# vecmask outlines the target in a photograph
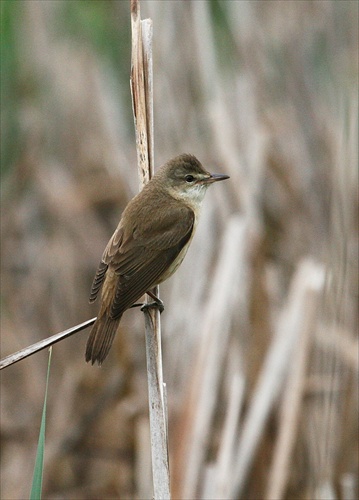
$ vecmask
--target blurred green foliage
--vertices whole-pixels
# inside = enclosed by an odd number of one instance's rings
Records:
[[[97,52],[103,64],[107,65],[118,85],[116,86],[117,92],[123,89],[126,93],[129,87],[131,39],[129,16],[129,2],[117,2],[113,0],[74,0],[70,1],[57,1],[54,5],[54,10],[56,17],[56,31],[53,35],[55,39],[62,40],[70,39],[72,43],[76,43]],[[29,42],[20,37],[24,35],[22,29],[26,12],[26,1],[1,0],[1,175],[5,174],[11,167],[15,165],[22,151],[22,132],[23,126],[20,112],[23,105],[23,99],[35,98],[43,89],[35,74],[29,74],[29,68],[24,69],[24,59],[21,53],[24,44]],[[127,110],[131,113],[130,102]]]
[[[0,132],[1,142],[1,160],[0,165],[2,174],[15,159],[10,151],[16,151],[18,156],[19,151],[16,147],[19,137],[19,125],[17,117],[19,96],[18,89],[14,83],[18,80],[18,54],[16,46],[16,25],[21,9],[21,3],[9,0],[5,0],[0,3],[1,13],[0,20],[1,52],[0,56],[1,60],[0,76],[1,94],[1,128]]]
[[[90,44],[102,57],[107,58],[111,61],[120,74],[129,71],[129,67],[131,44],[131,37],[129,17],[129,2],[118,2],[111,0],[75,0],[70,2],[63,2],[59,24],[59,32],[64,37],[70,37]]]

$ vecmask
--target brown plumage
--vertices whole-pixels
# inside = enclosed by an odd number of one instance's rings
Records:
[[[101,365],[108,353],[111,346],[123,313],[149,290],[171,276],[182,262],[194,233],[198,218],[201,203],[207,188],[212,182],[228,178],[228,176],[208,173],[193,155],[180,155],[162,166],[142,191],[129,202],[122,215],[119,225],[106,247],[93,282],[89,302],[95,301],[101,288],[101,303],[98,317],[90,333],[86,348],[86,361],[96,362]]]

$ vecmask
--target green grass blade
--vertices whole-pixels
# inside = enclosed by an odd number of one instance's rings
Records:
[[[30,496],[30,500],[40,500],[41,498],[43,477],[43,463],[44,459],[45,439],[46,414],[47,398],[49,377],[51,360],[52,351],[52,347],[50,347],[49,352],[48,366],[47,373],[45,395],[40,430],[37,451],[32,484]]]

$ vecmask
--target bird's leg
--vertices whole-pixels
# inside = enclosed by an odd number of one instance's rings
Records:
[[[158,298],[155,294],[150,291],[145,292],[153,299],[153,302],[152,302],[145,304],[141,307],[141,311],[143,311],[149,308],[153,307],[157,307],[160,313],[162,313],[164,309],[164,305],[162,300]]]

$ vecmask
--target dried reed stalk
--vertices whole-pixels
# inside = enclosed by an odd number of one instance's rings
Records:
[[[90,326],[95,322],[96,318],[93,318],[80,324],[58,333],[52,336],[42,340],[38,342],[7,356],[0,361],[0,370],[5,368],[13,364],[34,354],[39,351],[51,346],[60,341]]]
[[[153,151],[153,92],[152,69],[152,21],[149,19],[140,21],[140,6],[138,0],[131,0],[132,51],[131,72],[131,86],[133,110],[135,126],[140,188],[148,181],[153,173],[154,156]],[[167,412],[165,406],[165,401],[162,366],[160,315],[158,309],[145,310],[145,329],[150,421],[154,499],[170,498],[170,487],[167,434]],[[154,291],[158,297],[158,287]]]
[[[215,473],[215,485],[213,497],[219,500],[229,497],[230,487],[230,482],[228,481],[229,473],[232,469],[232,465],[235,453],[234,447],[238,430],[239,420],[243,403],[245,387],[245,379],[243,375],[239,370],[237,365],[236,371],[231,373],[231,384],[229,393],[227,414],[225,419],[221,441],[219,448],[218,457]]]
[[[292,453],[299,428],[299,424],[306,383],[306,377],[307,365],[310,358],[311,336],[315,323],[319,302],[324,285],[324,273],[322,268],[318,265],[316,270],[313,266],[310,287],[308,290],[308,306],[303,316],[300,334],[295,349],[296,354],[293,358],[283,398],[280,414],[279,434],[276,443],[274,451],[272,467],[269,475],[269,479],[266,497],[269,500],[274,498],[279,500],[283,498],[289,478]]]
[[[307,330],[313,324],[315,311],[311,306],[314,296],[321,293],[324,285],[323,274],[323,268],[309,259],[301,262],[292,280],[288,300],[279,319],[276,334],[271,344],[265,361],[242,428],[237,447],[238,452],[234,462],[233,471],[233,480],[230,498],[236,498],[241,495],[260,440],[265,431],[265,424],[282,387],[290,363],[293,358],[294,348],[303,329]]]

